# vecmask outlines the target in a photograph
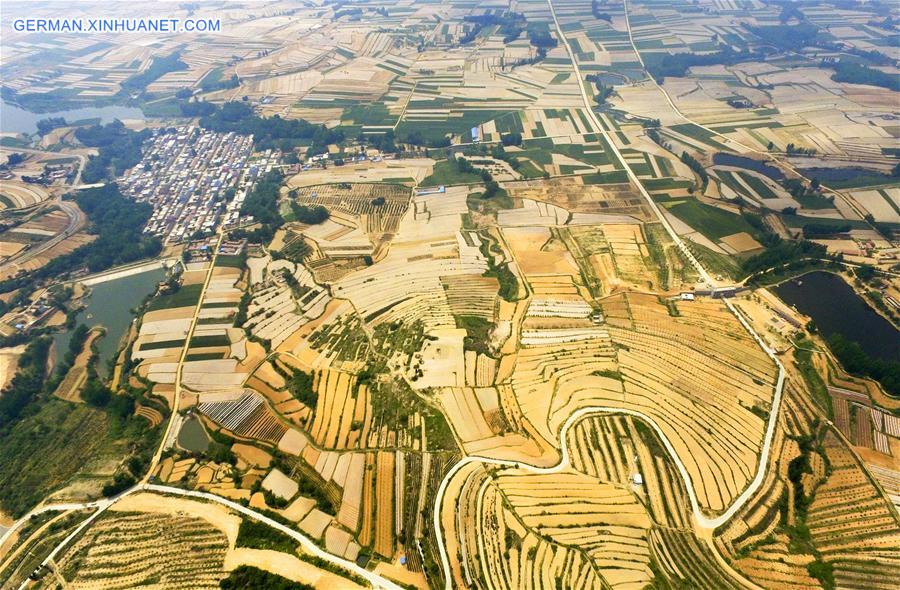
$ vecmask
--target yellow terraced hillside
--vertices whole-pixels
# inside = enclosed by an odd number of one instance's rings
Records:
[[[496,481],[500,491],[514,509],[517,516],[528,529],[563,546],[579,547],[588,556],[607,581],[614,587],[641,587],[652,578],[649,565],[650,553],[647,531],[651,525],[650,516],[627,487],[608,483],[601,483],[589,476],[573,471],[544,475],[520,473],[507,469]]]
[[[706,542],[694,534],[683,484],[655,435],[637,419],[619,415],[597,415],[582,419],[569,432],[568,445],[573,458],[570,469],[537,473],[515,467],[469,466],[459,471],[449,486],[457,501],[445,509],[443,520],[450,534],[447,549],[461,554],[460,563],[452,568],[459,587],[532,588],[556,589],[556,578],[535,574],[534,568],[552,572],[559,560],[571,564],[578,579],[563,587],[590,587],[598,581],[581,569],[581,562],[571,551],[584,558],[604,588],[620,590],[642,590],[650,586],[665,587],[663,580],[691,587],[735,590],[741,586],[729,572],[723,570]],[[475,527],[463,524],[474,521]]]
[[[524,416],[549,444],[558,445],[558,429],[577,408],[596,405],[640,411],[654,419],[672,442],[686,466],[696,489],[701,506],[713,514],[726,508],[752,478],[755,471],[776,375],[775,366],[721,302],[680,302],[673,318],[671,310],[654,296],[630,293],[602,300],[609,336],[521,349],[510,382]]]
[[[565,588],[599,589],[604,587],[602,580],[597,574],[591,561],[577,548],[570,548],[550,541],[529,529],[508,507],[507,501],[498,487],[488,486],[479,500],[483,511],[476,525],[480,534],[477,563],[481,564],[482,572],[478,573],[488,580],[489,587],[504,588],[556,588],[558,583]]]

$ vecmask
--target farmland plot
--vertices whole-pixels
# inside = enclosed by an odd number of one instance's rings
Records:
[[[218,588],[218,580],[225,576],[222,568],[229,543],[224,533],[201,518],[179,515],[157,515],[150,519],[141,512],[111,512],[98,520],[66,553],[59,562],[60,572],[72,588],[91,588],[102,579],[105,588],[129,588],[149,584],[158,584],[174,588]]]

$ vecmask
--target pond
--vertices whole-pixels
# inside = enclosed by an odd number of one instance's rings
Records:
[[[192,416],[183,422],[178,434],[177,441],[178,446],[192,452],[206,452],[209,447],[209,440],[203,426],[197,418]]]
[[[629,78],[624,74],[612,72],[601,72],[594,74],[599,82],[606,86],[613,86],[625,84],[629,82]]]
[[[713,155],[713,163],[716,165],[739,167],[751,170],[760,173],[773,180],[778,181],[782,180],[784,176],[780,170],[761,161],[732,154],[720,152]]]
[[[159,268],[93,285],[85,307],[76,316],[76,325],[83,323],[89,327],[101,325],[106,329],[106,334],[96,342],[99,358],[97,367],[98,374],[105,378],[109,376],[108,361],[116,356],[121,341],[134,319],[132,309],[140,304],[143,299],[154,291],[158,283],[166,277],[166,270]],[[72,331],[66,331],[55,334],[55,358],[58,363],[67,350]]]
[[[32,134],[37,132],[37,122],[51,117],[64,117],[69,124],[78,121],[99,119],[101,123],[107,123],[117,119],[123,120],[144,119],[143,113],[140,108],[120,106],[89,107],[42,113],[34,113],[12,104],[0,100],[0,132],[7,133],[23,133]]]
[[[896,182],[896,177],[874,170],[857,167],[828,168],[818,167],[800,168],[797,170],[808,178],[815,178],[824,184],[832,188],[847,188]]]
[[[826,339],[837,332],[849,340],[857,342],[870,357],[896,361],[900,356],[900,334],[891,323],[876,312],[838,275],[822,271],[814,271],[786,282],[772,289],[780,298],[814,320],[819,331]]]

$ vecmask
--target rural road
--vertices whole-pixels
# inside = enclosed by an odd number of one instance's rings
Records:
[[[175,422],[174,417],[179,409],[181,400],[183,367],[190,347],[190,342],[196,329],[198,316],[200,312],[205,294],[213,275],[220,246],[224,236],[223,228],[219,227],[217,239],[202,288],[191,319],[190,327],[185,339],[177,365],[172,409],[159,445],[152,459],[143,480],[145,484],[156,469],[165,446],[171,435],[171,431]]]
[[[9,267],[22,265],[37,256],[55,246],[81,229],[85,222],[84,214],[80,210],[74,203],[59,199],[55,202],[59,207],[69,218],[68,224],[61,233],[33,248],[25,251],[0,265],[0,270],[4,270]]]
[[[289,536],[300,544],[307,553],[327,561],[367,580],[375,589],[394,590],[403,590],[400,586],[358,565],[354,562],[334,555],[322,549],[313,541],[301,533],[252,509],[213,494],[160,485],[141,483],[111,498],[80,504],[62,504],[45,506],[35,510],[20,519],[0,539],[0,546],[23,523],[32,516],[49,511],[60,511],[96,508],[94,512],[54,548],[48,556],[41,562],[41,566],[47,566],[86,528],[104,512],[118,501],[136,492],[152,492],[194,498],[219,503],[243,515],[272,527]],[[20,586],[20,590],[25,589],[28,579]]]
[[[461,468],[472,463],[488,464],[516,468],[535,474],[554,474],[566,469],[571,465],[567,439],[567,433],[573,424],[587,416],[604,413],[634,416],[652,427],[662,442],[676,467],[685,485],[694,518],[700,528],[713,529],[725,523],[740,510],[757,491],[764,481],[773,436],[779,413],[785,375],[784,368],[772,350],[755,331],[729,300],[723,299],[724,303],[777,366],[778,370],[771,410],[761,448],[759,463],[754,479],[724,512],[713,518],[707,516],[699,505],[693,483],[687,470],[671,443],[654,419],[638,411],[608,406],[587,406],[576,411],[566,420],[559,432],[561,459],[557,465],[550,467],[538,467],[525,463],[471,455],[462,459],[443,478],[437,491],[433,512],[433,522],[445,580],[445,589],[452,590],[453,576],[444,540],[440,517],[444,494],[451,479]],[[608,133],[595,113],[584,83],[577,60],[561,28],[551,0],[547,0],[559,40],[568,53],[581,93],[584,106],[596,129],[604,136],[614,155],[679,249],[696,270],[703,281],[715,288],[715,283],[709,273],[689,250],[622,156],[614,140]]]
[[[19,266],[51,248],[78,231],[84,224],[85,220],[84,215],[77,206],[70,202],[63,201],[61,197],[56,197],[56,203],[65,214],[69,217],[69,221],[62,233],[32,249],[23,252],[0,265],[0,271],[14,265]],[[82,154],[69,154],[78,159],[80,164],[75,178],[72,184],[73,189],[80,185],[81,176],[88,159]],[[59,155],[58,153],[24,148],[18,148],[14,151],[40,155]]]

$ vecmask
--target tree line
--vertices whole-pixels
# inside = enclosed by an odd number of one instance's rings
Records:
[[[143,92],[150,84],[169,72],[187,70],[188,66],[180,58],[180,51],[176,51],[166,56],[153,58],[150,66],[143,72],[130,77],[121,84],[121,93],[132,93]]]
[[[895,396],[900,396],[900,361],[894,360],[887,360],[871,357],[855,342],[847,339],[839,334],[834,334],[828,339],[829,348],[841,364],[849,373],[869,377],[879,381],[887,392]]]
[[[201,117],[200,124],[203,128],[218,132],[232,132],[248,135],[253,134],[255,148],[259,150],[272,149],[287,151],[301,145],[309,146],[308,155],[326,153],[328,144],[339,143],[345,139],[341,130],[331,130],[323,125],[313,124],[301,119],[284,119],[277,115],[270,117],[263,117],[256,115],[251,105],[245,102],[232,101],[225,103],[220,107],[206,103],[199,103],[207,106],[202,108],[209,113]]]

